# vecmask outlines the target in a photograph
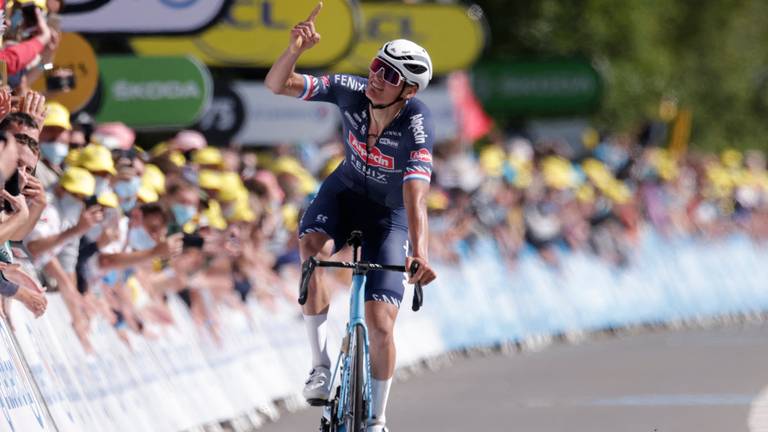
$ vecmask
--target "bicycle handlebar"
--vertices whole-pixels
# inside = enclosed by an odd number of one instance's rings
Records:
[[[300,287],[299,297],[298,301],[300,305],[305,305],[307,298],[310,278],[316,267],[324,267],[347,268],[362,272],[366,272],[370,270],[377,270],[392,271],[404,273],[407,272],[405,266],[391,265],[385,265],[363,262],[348,262],[320,261],[313,257],[311,257],[302,264],[302,273]],[[414,294],[412,306],[412,311],[418,311],[423,304],[423,290],[421,284],[417,282],[414,288]],[[412,262],[409,273],[412,275],[416,273],[419,267],[419,262]]]

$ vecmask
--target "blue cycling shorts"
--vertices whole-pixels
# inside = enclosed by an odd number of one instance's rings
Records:
[[[363,195],[349,189],[334,173],[324,181],[315,197],[302,217],[299,229],[299,238],[308,233],[318,232],[325,233],[334,240],[334,254],[342,249],[352,231],[359,230],[363,232],[362,260],[380,264],[395,265],[404,265],[408,249],[408,231],[406,208],[390,208],[369,200]],[[372,271],[368,273],[365,289],[365,300],[386,302],[399,307],[402,300],[406,282],[405,274],[388,271]]]

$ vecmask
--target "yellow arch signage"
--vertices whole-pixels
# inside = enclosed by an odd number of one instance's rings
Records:
[[[427,49],[432,59],[435,75],[443,74],[456,70],[467,69],[478,59],[485,45],[485,34],[482,11],[476,6],[469,9],[458,5],[436,4],[370,3],[362,3],[361,8],[363,22],[358,42],[350,54],[342,61],[330,68],[335,71],[359,74],[366,74],[371,60],[380,47],[389,40],[400,38],[410,39]]]
[[[236,0],[226,15],[216,24],[198,35],[179,37],[138,37],[131,40],[132,47],[139,55],[193,55],[210,66],[227,67],[269,67],[288,45],[290,29],[297,23],[304,20],[317,4],[317,0]],[[322,37],[322,42],[303,54],[299,63],[299,67],[316,68],[327,67],[343,58],[351,49],[357,37],[358,11],[354,3],[347,0],[324,0],[324,6],[316,21],[317,28]]]

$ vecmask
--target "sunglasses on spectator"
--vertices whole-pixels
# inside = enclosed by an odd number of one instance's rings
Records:
[[[402,81],[403,81],[403,77],[397,69],[380,58],[375,56],[369,68],[371,72],[375,75],[379,75],[379,72],[383,70],[383,75],[382,77],[385,82],[393,86],[399,86]]]

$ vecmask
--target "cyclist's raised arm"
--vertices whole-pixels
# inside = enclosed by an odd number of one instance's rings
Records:
[[[322,0],[314,9],[306,20],[297,24],[291,31],[290,38],[290,43],[288,47],[275,62],[268,73],[265,79],[265,84],[273,93],[298,97],[305,91],[305,77],[295,72],[295,65],[300,55],[305,51],[311,48],[320,41],[320,34],[316,32],[314,20],[322,7]]]
[[[424,106],[422,111],[411,116],[408,129],[410,133],[403,133],[409,153],[409,157],[405,170],[403,180],[403,197],[408,219],[409,237],[412,249],[411,257],[407,259],[406,268],[410,268],[411,260],[419,261],[420,267],[416,274],[409,278],[410,283],[418,281],[425,285],[435,279],[436,275],[428,262],[428,220],[426,199],[429,192],[432,170],[432,153],[434,130],[429,111]]]

